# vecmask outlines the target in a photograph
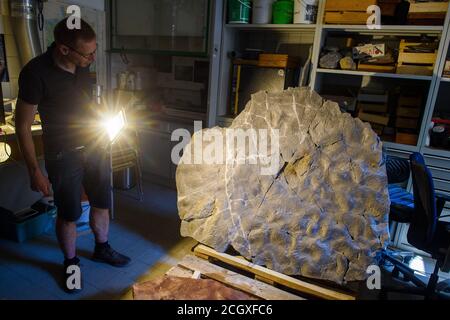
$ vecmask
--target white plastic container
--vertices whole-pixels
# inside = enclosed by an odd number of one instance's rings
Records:
[[[272,21],[272,8],[273,2],[276,0],[253,0],[252,21],[253,24],[270,24]]]
[[[316,23],[318,8],[319,0],[295,0],[294,7],[294,24],[312,24]]]

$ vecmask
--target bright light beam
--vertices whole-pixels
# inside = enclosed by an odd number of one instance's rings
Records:
[[[111,118],[106,120],[103,124],[103,126],[107,132],[111,143],[113,143],[120,133],[125,127],[126,125],[126,121],[125,114],[123,110],[121,110],[118,114]]]

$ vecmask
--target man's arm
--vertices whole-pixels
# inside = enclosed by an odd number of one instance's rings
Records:
[[[39,166],[36,155],[34,142],[33,141],[31,127],[34,121],[37,108],[37,105],[30,104],[20,99],[17,100],[15,120],[16,132],[19,142],[20,148],[28,169],[30,178],[32,190],[43,193],[45,196],[49,196],[50,190],[50,183],[47,178],[43,174]]]

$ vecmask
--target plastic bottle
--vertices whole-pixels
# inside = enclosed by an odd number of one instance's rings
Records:
[[[318,8],[319,0],[295,0],[294,7],[294,24],[312,24],[316,23]]]

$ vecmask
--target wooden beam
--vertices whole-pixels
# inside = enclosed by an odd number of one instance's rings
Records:
[[[179,264],[179,266],[195,271],[201,272],[206,277],[218,281],[236,289],[240,290],[265,300],[306,300],[303,298],[298,296],[284,291],[264,283],[239,274],[208,262],[200,258],[188,254]]]
[[[211,248],[200,244],[194,248],[194,253],[208,256],[216,259],[243,270],[248,271],[256,275],[273,281],[282,285],[310,295],[319,298],[331,300],[354,300],[357,299],[353,296],[328,289],[296,279],[275,271],[257,265],[247,261],[239,259],[233,256],[224,253],[220,253]]]
[[[172,268],[165,273],[166,276],[177,277],[188,278],[192,278],[193,274],[193,272],[194,271],[183,268],[176,266]]]

